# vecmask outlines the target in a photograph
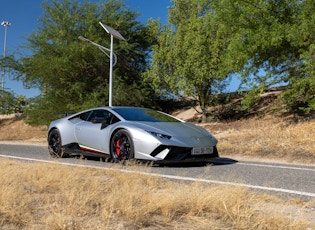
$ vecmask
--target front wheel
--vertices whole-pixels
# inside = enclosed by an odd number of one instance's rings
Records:
[[[117,162],[124,160],[129,160],[134,158],[134,145],[130,135],[126,130],[122,129],[123,130],[118,130],[113,136],[111,140],[111,156],[114,161]]]
[[[64,150],[62,147],[61,137],[59,132],[58,129],[55,129],[51,131],[48,136],[48,147],[50,155],[55,158],[61,158],[65,156],[64,151]]]

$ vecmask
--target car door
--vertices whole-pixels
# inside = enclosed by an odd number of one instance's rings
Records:
[[[101,128],[103,122],[105,122],[111,116],[110,112],[104,109],[94,109],[90,114],[88,118],[84,121],[76,125],[75,129],[75,133],[78,143],[82,149],[104,153],[109,155],[109,137],[110,139],[109,129]]]

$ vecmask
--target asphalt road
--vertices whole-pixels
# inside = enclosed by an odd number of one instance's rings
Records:
[[[315,198],[315,165],[306,165],[279,163],[244,161],[228,158],[222,158],[210,161],[207,164],[181,164],[162,166],[152,166],[149,171],[150,175],[158,176],[173,179],[192,181],[198,180],[211,184],[225,184],[235,186],[241,186],[265,192],[277,193],[283,195],[304,197],[302,198],[311,199]],[[62,164],[80,165],[86,167],[113,168],[117,169],[117,164],[106,162],[102,162],[97,159],[82,160],[74,158],[52,159],[48,153],[47,146],[39,145],[25,145],[0,142],[0,160],[6,158],[21,160],[47,162]],[[121,165],[121,170],[128,171],[133,171],[127,166]],[[143,172],[147,174],[149,170],[145,169]]]

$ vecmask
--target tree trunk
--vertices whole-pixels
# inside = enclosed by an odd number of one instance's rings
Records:
[[[202,118],[201,122],[203,123],[207,122],[208,113],[207,109],[208,105],[208,97],[206,92],[202,91],[201,93],[200,91],[199,97],[199,101],[200,107],[202,111]]]

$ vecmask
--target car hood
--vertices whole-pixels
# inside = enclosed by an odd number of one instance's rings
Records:
[[[190,123],[182,122],[135,122],[137,127],[148,131],[153,131],[172,136],[181,137],[203,137],[206,135],[211,136],[211,134],[204,129]]]
[[[182,144],[179,145],[186,146],[208,146],[209,144],[214,145],[218,143],[217,139],[204,129],[191,123],[185,122],[133,122],[134,126],[143,130],[160,133],[166,135],[173,137],[172,140]]]

